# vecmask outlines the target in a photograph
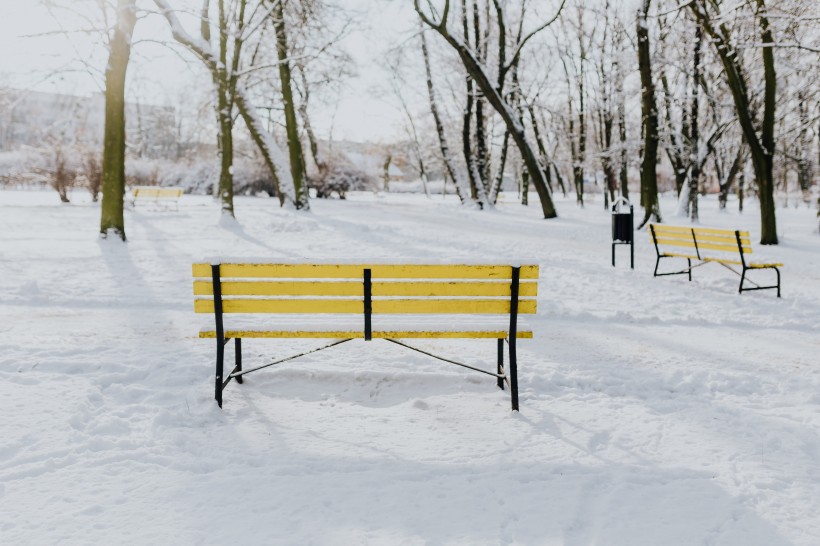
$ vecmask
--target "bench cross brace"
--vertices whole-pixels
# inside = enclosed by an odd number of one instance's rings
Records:
[[[456,365],[498,378],[503,379],[504,375],[500,373],[494,373],[466,364],[453,360],[439,356],[433,353],[422,350],[394,339],[386,338],[384,340],[431,357],[441,361]]]
[[[243,375],[269,367],[304,356],[324,350],[341,344],[352,340],[352,338],[345,338],[347,339],[342,339],[321,347],[272,362],[246,370],[233,372],[229,375],[229,379],[235,376],[239,381]]]

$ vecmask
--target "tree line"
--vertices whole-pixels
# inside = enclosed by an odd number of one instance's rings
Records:
[[[681,212],[695,222],[705,174],[716,180],[722,208],[734,190],[740,206],[751,191],[760,202],[762,244],[778,244],[774,191],[795,177],[807,201],[820,155],[819,39],[820,6],[810,0],[688,0],[637,0],[633,2],[566,0],[401,0],[415,19],[412,35],[396,46],[390,62],[397,84],[393,87],[406,114],[418,174],[424,182],[434,162],[451,182],[464,205],[488,210],[495,205],[506,173],[516,172],[524,205],[533,185],[545,219],[557,217],[553,192],[574,193],[578,206],[585,206],[585,181],[601,171],[605,207],[621,195],[629,198],[629,171],[639,171],[642,222],[663,221],[658,199],[660,163],[670,166]],[[204,0],[193,18],[168,1],[117,0],[108,34],[108,61],[105,76],[106,117],[102,164],[101,234],[126,239],[122,205],[125,188],[125,80],[139,8],[162,15],[174,40],[210,74],[220,167],[218,194],[224,214],[233,215],[233,137],[237,122],[243,124],[265,161],[281,205],[309,209],[306,175],[309,160],[320,174],[328,169],[313,132],[308,105],[314,87],[329,84],[346,66],[343,52],[334,46],[346,30],[344,5],[325,0]],[[259,114],[260,107],[275,104],[285,128],[281,146]]]

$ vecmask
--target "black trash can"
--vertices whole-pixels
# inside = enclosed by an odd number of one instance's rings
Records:
[[[625,197],[621,197],[613,203],[611,210],[612,214],[612,265],[615,266],[615,246],[621,244],[626,244],[630,245],[630,264],[632,269],[634,269],[634,214],[633,207]]]

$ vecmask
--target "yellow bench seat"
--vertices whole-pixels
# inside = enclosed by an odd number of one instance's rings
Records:
[[[519,265],[496,263],[471,264],[347,263],[269,263],[252,261],[192,264],[194,312],[212,317],[213,322],[200,330],[198,337],[216,339],[215,400],[222,407],[222,391],[232,378],[241,384],[243,375],[356,339],[367,341],[381,339],[446,362],[492,376],[500,389],[509,384],[512,409],[518,411],[517,361],[516,340],[533,338],[533,330],[520,322],[520,315],[536,314],[537,305],[539,266],[533,264]],[[402,339],[493,339],[497,344],[495,372],[437,355],[405,343]],[[243,368],[241,348],[243,338],[291,339],[320,338],[335,340],[325,346],[248,369]],[[224,371],[225,346],[231,339],[234,343],[235,368],[226,377]],[[504,361],[505,341],[509,357],[508,366]]]
[[[661,255],[665,257],[677,257],[695,260],[700,260],[706,262],[712,262],[729,264],[734,265],[743,265],[743,262],[726,258],[703,256],[699,257],[691,254],[673,253],[665,252]],[[783,267],[783,263],[765,262],[747,262],[746,267],[750,269],[754,269],[778,267]]]
[[[373,315],[372,337],[382,339],[501,339],[507,337],[509,329],[509,318],[502,316],[444,315]],[[355,315],[329,316],[325,317],[301,316],[294,322],[292,315],[269,315],[262,318],[258,316],[226,315],[224,319],[224,337],[229,338],[299,338],[332,339],[341,338],[364,339],[361,317]],[[524,320],[519,319],[516,338],[531,339],[534,333]],[[217,334],[213,323],[202,327],[199,333],[199,338],[216,338]]]
[[[657,257],[653,277],[686,274],[691,282],[693,269],[707,263],[718,263],[740,276],[739,294],[749,290],[777,289],[777,297],[780,297],[780,274],[779,267],[784,267],[782,263],[756,261],[747,260],[747,256],[753,253],[749,231],[708,228],[697,226],[671,226],[660,224],[649,224],[649,234],[656,251]],[[776,274],[777,283],[769,286],[761,286],[747,278],[747,270],[773,269]],[[664,258],[680,258],[688,260],[688,268],[679,271],[659,272],[660,261]],[[668,246],[684,250],[676,252],[667,252]],[[740,266],[740,272],[730,266]],[[754,287],[744,286],[747,282]],[[699,262],[692,266],[692,261]]]

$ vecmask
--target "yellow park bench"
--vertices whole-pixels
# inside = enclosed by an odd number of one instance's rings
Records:
[[[510,386],[512,409],[518,410],[516,341],[520,338],[532,338],[532,331],[518,324],[518,315],[536,313],[538,265],[513,266],[509,265],[313,264],[200,263],[192,265],[195,312],[213,314],[215,326],[202,329],[199,337],[216,339],[215,398],[221,408],[223,391],[232,378],[241,384],[243,375],[355,339],[383,339],[438,359],[495,377],[499,388],[504,389],[505,380]],[[400,340],[413,339],[497,339],[497,369],[492,372],[415,348]],[[248,369],[242,369],[241,342],[242,338],[316,338],[335,339],[329,345]],[[230,339],[235,339],[235,368],[224,377],[224,347]],[[504,341],[508,344],[509,368],[504,367]]]
[[[649,224],[649,233],[657,254],[654,276],[688,274],[689,280],[692,280],[692,270],[707,263],[718,263],[740,276],[739,293],[750,290],[777,289],[777,297],[780,297],[780,272],[778,268],[784,265],[780,263],[749,262],[746,257],[753,252],[748,231],[742,231],[710,228],[671,226],[660,224]],[[777,276],[777,285],[761,286],[746,278],[748,270],[773,269]],[[662,258],[680,258],[688,260],[688,267],[680,271],[658,273],[660,262]],[[742,271],[737,271],[733,266],[740,266]],[[753,287],[746,287],[745,283],[753,284]],[[667,251],[668,248],[684,250]],[[692,265],[694,259],[697,263]]]
[[[145,205],[149,204],[169,209],[172,204],[174,209],[178,211],[178,202],[183,194],[183,188],[176,187],[139,186],[132,188],[132,205],[136,208],[137,204]]]

